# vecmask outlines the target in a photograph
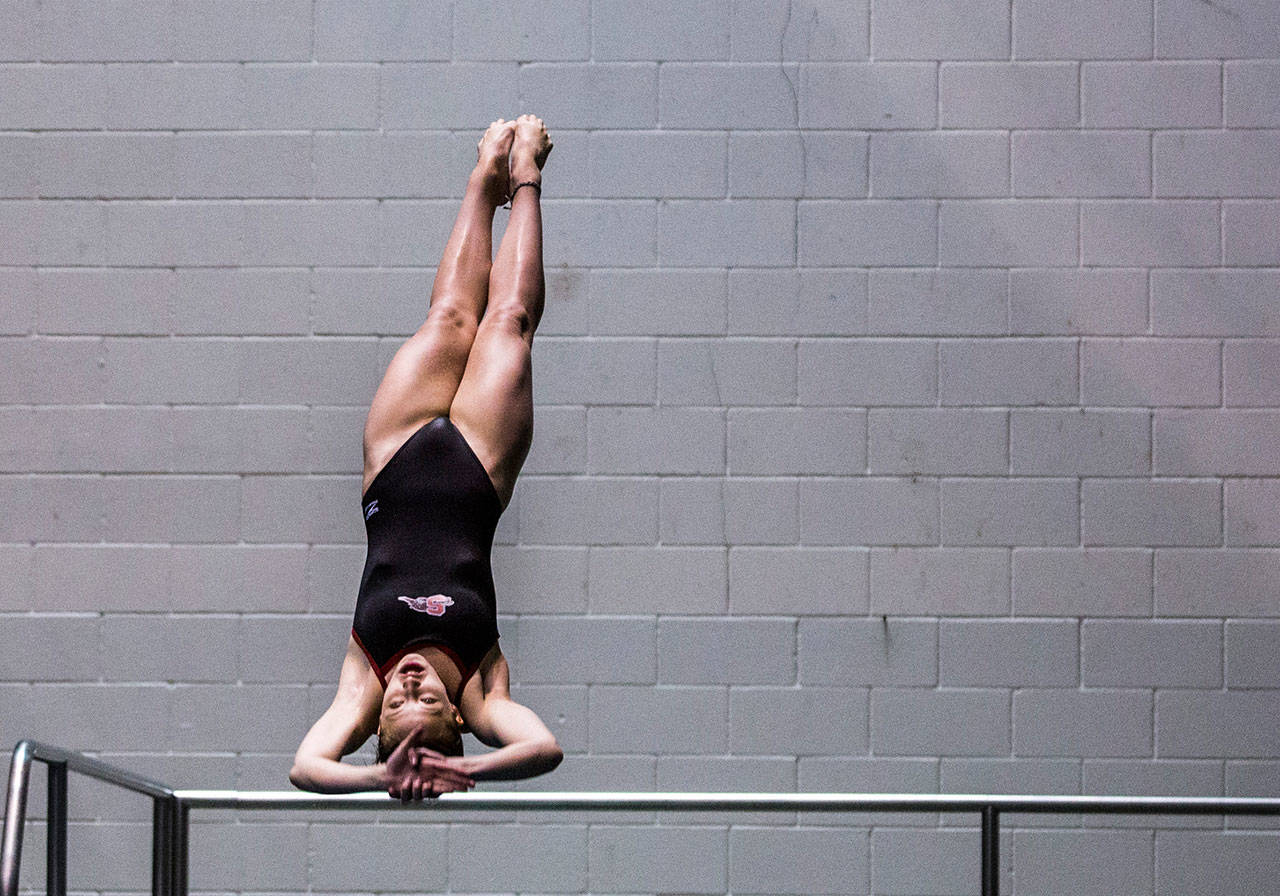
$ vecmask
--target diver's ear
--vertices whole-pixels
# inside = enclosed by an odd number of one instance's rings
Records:
[[[471,729],[456,706],[454,708],[454,716],[460,730],[465,733],[470,733]]]

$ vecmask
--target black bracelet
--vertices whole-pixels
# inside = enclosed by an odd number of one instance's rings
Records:
[[[533,181],[526,181],[518,184],[511,191],[508,197],[506,208],[509,208],[512,200],[520,188],[528,186],[533,187],[540,196],[541,190],[540,183]]]

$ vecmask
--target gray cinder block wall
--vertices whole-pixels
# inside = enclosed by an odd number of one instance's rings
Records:
[[[391,351],[417,325],[480,129],[493,118],[539,112],[556,137],[545,193],[549,302],[536,350],[537,439],[495,550],[504,636],[520,695],[552,723],[570,758],[538,787],[1276,795],[1280,764],[1280,7],[1271,0],[724,0],[530,3],[295,0],[11,0],[0,8],[0,734],[80,747],[186,786],[281,788],[296,741],[331,696],[363,555],[358,466],[361,416]],[[956,894],[977,891],[977,836],[973,817],[888,815],[795,819],[504,817],[410,825],[398,814],[372,825],[367,817],[204,819],[195,831],[193,885],[204,892],[350,891]],[[1260,821],[1011,818],[1003,846],[1006,893],[1270,893],[1280,838]],[[147,807],[79,786],[73,812],[72,889],[116,892],[146,889]]]

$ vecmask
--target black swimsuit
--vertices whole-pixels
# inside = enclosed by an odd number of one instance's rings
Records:
[[[495,594],[490,559],[493,536],[503,506],[484,467],[461,434],[447,417],[436,417],[415,432],[376,476],[362,499],[368,540],[368,551],[351,631],[385,688],[387,675],[406,653],[425,643],[443,650],[457,666],[465,684],[498,639]]]

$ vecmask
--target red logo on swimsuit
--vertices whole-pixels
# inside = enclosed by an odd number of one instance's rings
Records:
[[[453,605],[454,601],[451,597],[441,594],[437,594],[428,597],[424,596],[413,597],[399,596],[398,600],[404,602],[413,610],[435,616],[443,616],[449,606]]]

